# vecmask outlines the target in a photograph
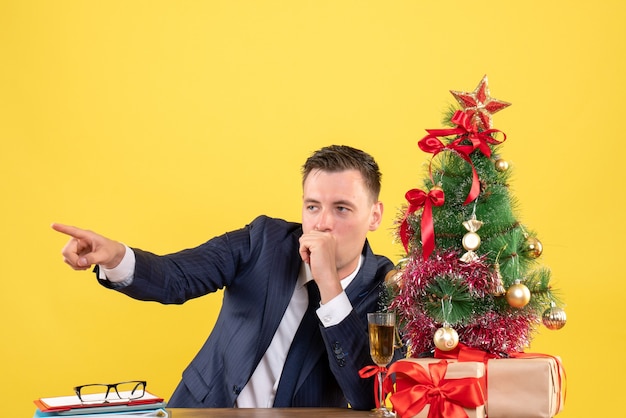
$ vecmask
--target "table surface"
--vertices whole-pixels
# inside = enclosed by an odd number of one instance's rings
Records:
[[[262,408],[258,409],[250,408],[207,408],[203,409],[185,408],[170,408],[166,410],[170,413],[170,418],[201,418],[224,417],[247,418],[315,418],[334,417],[363,418],[372,416],[372,412],[368,411],[359,411],[342,408]]]

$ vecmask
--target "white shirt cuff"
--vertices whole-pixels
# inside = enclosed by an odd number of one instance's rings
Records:
[[[134,274],[136,260],[134,253],[128,246],[124,245],[126,250],[122,261],[114,268],[110,269],[100,266],[99,271],[99,278],[103,280],[107,280],[112,283],[128,285],[132,282]]]
[[[317,314],[324,327],[330,327],[338,324],[348,316],[352,310],[352,306],[345,292],[344,291],[325,304],[322,304],[316,311]]]

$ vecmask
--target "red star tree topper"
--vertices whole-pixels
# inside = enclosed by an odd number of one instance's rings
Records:
[[[485,130],[492,128],[492,115],[497,112],[511,105],[511,103],[506,102],[491,97],[488,85],[488,79],[486,74],[473,92],[450,91],[464,110],[470,117],[473,123],[478,128]]]

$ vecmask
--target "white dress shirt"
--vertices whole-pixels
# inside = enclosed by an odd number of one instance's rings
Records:
[[[286,358],[296,332],[308,306],[308,293],[306,284],[313,279],[309,265],[303,262],[292,297],[285,313],[269,346],[249,380],[237,398],[235,406],[242,408],[268,408],[272,407]],[[345,290],[355,277],[361,266],[363,259],[362,255],[355,270],[349,275],[341,280],[341,284],[344,291],[325,304],[321,304],[316,313],[324,326],[329,327],[337,324],[347,317],[352,310],[352,306],[346,294]],[[135,267],[135,254],[127,245],[124,258],[118,266],[112,269],[100,268],[100,279],[106,279],[120,287],[128,286],[132,281]]]

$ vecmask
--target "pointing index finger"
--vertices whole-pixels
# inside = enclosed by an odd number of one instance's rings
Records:
[[[50,226],[56,231],[65,234],[78,239],[82,238],[86,238],[87,235],[85,230],[72,226],[58,223],[54,223]]]

